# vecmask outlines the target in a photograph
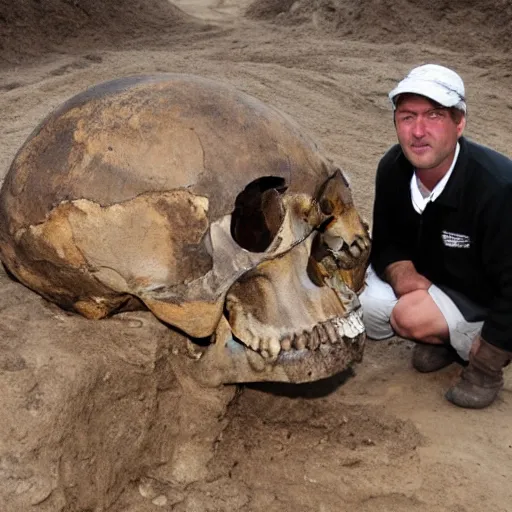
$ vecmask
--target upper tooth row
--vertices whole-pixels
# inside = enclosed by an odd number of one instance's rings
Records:
[[[336,344],[342,342],[344,338],[354,339],[360,334],[364,332],[364,326],[362,320],[360,311],[353,311],[349,316],[330,320],[317,325],[310,331],[284,337],[280,342],[276,340],[260,340],[259,347],[251,346],[255,350],[259,349],[262,355],[268,358],[275,359],[281,350],[288,351],[293,348],[297,350],[302,350],[307,348],[311,350],[317,349],[321,344],[328,343]]]
[[[341,336],[345,336],[349,338],[354,338],[358,335],[364,332],[365,328],[362,319],[362,314],[360,309],[351,313],[348,317],[340,318],[336,318],[332,320],[333,323],[336,327]]]

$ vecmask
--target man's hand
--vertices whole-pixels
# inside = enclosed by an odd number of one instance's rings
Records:
[[[412,261],[398,261],[387,266],[384,272],[384,279],[390,284],[398,298],[406,294],[416,290],[427,290],[432,284],[427,278],[417,272]]]

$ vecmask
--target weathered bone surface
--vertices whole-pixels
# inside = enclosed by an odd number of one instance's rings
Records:
[[[370,244],[366,226],[361,222],[343,174],[287,116],[225,85],[190,75],[161,75],[125,78],[98,85],[69,100],[40,124],[17,154],[0,193],[0,257],[11,273],[27,286],[53,302],[95,320],[119,312],[146,308],[171,328],[189,336],[198,376],[206,384],[270,380],[301,382],[327,377],[361,359],[365,337],[356,292],[361,286]]]

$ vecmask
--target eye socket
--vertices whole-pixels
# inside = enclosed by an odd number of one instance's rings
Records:
[[[321,199],[321,200],[319,204],[320,209],[324,215],[330,215],[332,214],[334,210],[334,206],[330,199],[326,198]]]
[[[439,119],[444,117],[445,115],[445,110],[440,108],[436,109],[431,110],[428,114],[428,117],[431,119]]]
[[[350,188],[350,184],[344,173],[338,167],[333,174],[321,185],[315,196],[321,213],[329,218],[323,220],[320,230],[324,229],[334,216],[339,216],[349,207],[353,204]]]
[[[231,220],[231,235],[239,246],[251,252],[264,252],[274,239],[284,219],[285,211],[280,197],[287,189],[286,183],[283,178],[274,176],[266,176],[250,182],[237,197]]]
[[[400,122],[409,122],[413,120],[413,116],[410,114],[398,114],[397,116],[397,120]]]

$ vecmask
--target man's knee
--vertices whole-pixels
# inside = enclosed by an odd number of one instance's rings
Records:
[[[401,297],[391,313],[390,324],[398,335],[407,339],[420,340],[432,335],[440,335],[444,334],[444,318],[438,309],[427,290],[417,290]]]
[[[400,336],[404,338],[413,339],[413,331],[415,331],[414,321],[414,317],[411,316],[410,309],[407,305],[403,305],[399,302],[398,302],[391,314],[390,323],[394,331]]]

